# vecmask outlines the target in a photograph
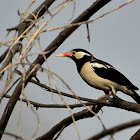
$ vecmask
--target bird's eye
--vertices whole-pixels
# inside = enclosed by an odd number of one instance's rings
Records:
[[[73,50],[72,55],[75,55],[77,53],[74,51]]]

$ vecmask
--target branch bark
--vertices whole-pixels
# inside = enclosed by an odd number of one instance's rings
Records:
[[[129,139],[132,140],[140,140],[140,129]]]
[[[38,140],[52,140],[56,134],[60,132],[60,131],[68,126],[73,123],[72,116],[70,116],[66,118],[56,125],[49,131],[40,137],[36,139]],[[75,119],[75,121],[76,121],[87,118],[92,117],[94,117],[94,115],[90,112],[86,110],[88,109],[81,111],[77,113],[74,113],[73,115]],[[100,110],[102,107],[103,106],[98,106],[98,107],[97,109],[94,105],[93,110],[93,112],[97,114]]]
[[[81,99],[85,99],[83,100],[88,102],[81,104],[76,104],[70,105],[68,106],[72,109],[78,107],[84,107],[83,104],[87,106],[98,105],[106,106],[111,107],[113,107],[129,111],[137,113],[140,113],[140,104],[130,102],[122,100],[123,99],[117,98],[109,98],[111,97],[104,98],[100,100],[88,99],[89,98],[78,97],[81,101]],[[45,104],[39,103],[32,101],[29,100],[29,101],[34,107],[39,108],[67,108],[67,106],[66,105],[58,104]],[[5,98],[10,98],[12,97],[8,95],[4,95]],[[23,99],[22,98],[22,102],[28,103],[27,102],[27,100]],[[72,95],[70,96],[73,96],[74,99],[76,99],[78,98]],[[20,98],[17,99],[20,100]]]
[[[42,108],[67,108],[67,106],[62,104],[45,104],[39,103],[29,100],[28,100],[30,103],[31,104],[35,107],[37,108],[35,109]],[[71,104],[68,106],[72,109],[79,107],[84,107],[83,104],[79,103],[81,104]],[[22,99],[22,101],[19,97],[18,101],[20,101],[24,102],[28,104],[27,100],[26,99]],[[89,106],[94,104],[90,102],[89,102],[88,103],[84,103],[84,105]],[[11,97],[12,96],[6,95],[4,95],[4,97],[10,99]]]
[[[122,124],[112,128],[105,130],[104,130],[100,133],[88,139],[89,140],[100,140],[98,139],[102,138],[107,135],[111,134],[115,134],[115,133],[124,129],[139,125],[140,125],[140,119],[137,119],[139,120],[135,120],[127,123]],[[136,140],[135,138],[134,140]]]

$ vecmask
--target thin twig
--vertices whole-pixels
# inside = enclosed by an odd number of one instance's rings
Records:
[[[2,134],[10,136],[16,139],[25,140],[22,136],[16,135],[12,133],[6,132],[1,132],[0,130],[0,134]]]

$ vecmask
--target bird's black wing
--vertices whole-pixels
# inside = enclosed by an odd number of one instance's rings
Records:
[[[131,83],[125,76],[118,71],[111,65],[103,61],[97,59],[90,62],[91,67],[97,75],[105,79],[107,79],[119,84],[122,85],[126,86],[128,89],[134,90],[138,90],[138,88]]]

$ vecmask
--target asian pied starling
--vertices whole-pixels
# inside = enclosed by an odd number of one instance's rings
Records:
[[[101,60],[95,58],[92,54],[87,51],[83,49],[74,49],[66,53],[63,53],[56,56],[59,57],[68,57],[70,58],[76,63],[78,72],[84,81],[89,85],[97,89],[102,90],[104,91],[106,95],[101,97],[109,96],[113,95],[108,93],[110,92],[116,94],[118,90],[130,96],[138,103],[140,103],[140,96],[134,91],[139,89],[134,85],[122,74],[111,65],[108,63]]]

